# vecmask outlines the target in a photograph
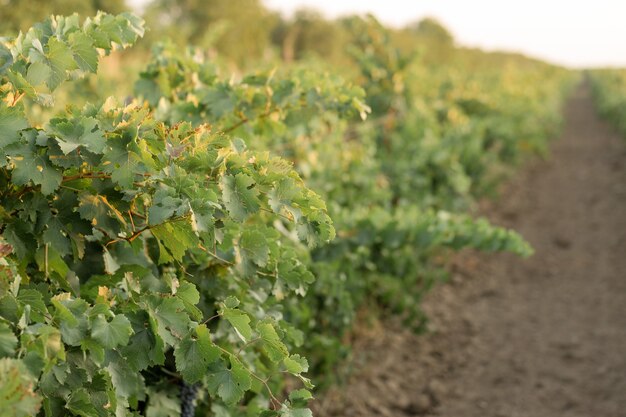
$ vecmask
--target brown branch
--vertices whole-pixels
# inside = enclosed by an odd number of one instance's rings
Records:
[[[143,215],[135,211],[131,210],[130,212],[133,216],[138,217],[144,220],[148,219]]]
[[[235,130],[250,121],[247,117],[244,117],[243,119],[231,126],[223,130],[223,133],[229,133]]]
[[[110,179],[113,177],[108,174],[99,172],[101,173],[83,173],[70,176],[64,176],[61,182],[67,182],[80,179]],[[140,174],[139,172],[134,175],[140,175],[146,178],[151,177],[151,174],[147,173]],[[134,182],[135,185],[139,185],[141,183]]]
[[[114,239],[110,241],[105,244],[105,247],[109,247],[108,246],[121,241],[126,241],[130,243],[134,240],[140,235],[147,230],[148,230],[152,227],[150,226],[146,226],[141,229],[136,231],[129,237],[123,237]]]
[[[134,232],[136,229],[136,228],[133,217],[132,212],[131,210],[128,210],[128,213],[131,224],[131,226]]]
[[[14,198],[19,199],[26,194],[34,190],[34,187],[30,186],[29,186],[22,188],[17,194]]]
[[[221,131],[224,133],[229,133],[247,123],[251,121],[250,119],[245,116],[241,115],[240,116],[241,120],[233,125]],[[265,112],[256,117],[257,121],[259,119],[263,119],[269,117],[271,113],[271,109],[266,109]]]
[[[12,102],[9,106],[10,107],[14,107],[25,95],[25,93],[23,91],[22,93],[14,94]]]
[[[110,179],[111,175],[106,174],[102,173],[87,173],[85,174],[80,174],[69,176],[64,176],[62,180],[62,182],[67,182],[76,180],[81,179]]]

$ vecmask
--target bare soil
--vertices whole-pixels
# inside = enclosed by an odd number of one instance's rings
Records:
[[[318,416],[366,417],[374,416],[513,417],[626,417],[626,141],[597,116],[593,108],[588,86],[581,86],[570,100],[565,110],[565,127],[561,138],[554,142],[549,160],[532,162],[509,184],[497,202],[486,202],[482,212],[494,222],[517,230],[530,241],[537,253],[527,260],[504,254],[463,254],[455,261],[451,281],[435,289],[426,297],[424,308],[431,320],[428,333],[416,335],[391,322],[363,333],[356,347],[356,355],[365,362],[348,385],[339,390],[327,393],[315,406]]]

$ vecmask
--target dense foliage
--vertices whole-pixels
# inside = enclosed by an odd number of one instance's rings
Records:
[[[74,12],[84,16],[90,16],[95,14],[99,10],[111,13],[119,13],[125,11],[127,8],[124,0],[4,0],[0,2],[0,15],[2,18],[0,21],[0,36],[11,36],[20,31],[26,31],[35,23],[43,20],[52,14],[61,14],[70,12]]]
[[[172,47],[157,48],[153,59],[136,85],[136,93],[154,106],[157,116],[171,124],[184,120],[206,122],[243,138],[254,148],[272,149],[291,161],[307,183],[325,198],[339,235],[331,244],[312,251],[312,267],[316,280],[303,302],[296,302],[288,312],[299,329],[306,329],[308,355],[322,375],[330,375],[337,360],[346,352],[342,342],[361,306],[376,306],[408,314],[411,324],[420,326],[419,298],[443,273],[436,263],[446,248],[472,247],[485,250],[510,250],[527,256],[530,249],[516,234],[490,226],[484,219],[476,221],[466,214],[475,197],[493,189],[507,169],[531,151],[544,152],[547,139],[555,134],[560,122],[560,105],[567,83],[567,72],[538,62],[508,58],[470,74],[453,68],[425,70],[417,56],[403,53],[394,46],[388,32],[374,20],[353,19],[348,25],[354,41],[350,50],[357,74],[351,83],[327,72],[296,67],[243,77],[240,81],[222,79],[217,69],[196,50],[182,54]]]
[[[4,259],[0,305],[2,316],[2,353],[9,369],[28,370],[2,403],[3,415],[26,394],[28,402],[24,411],[16,407],[16,415],[35,415],[41,404],[46,415],[130,415],[129,409],[144,410],[149,416],[167,412],[168,401],[178,408],[177,401],[168,398],[168,374],[177,371],[189,384],[202,380],[207,390],[224,404],[236,404],[248,390],[259,392],[278,410],[297,407],[307,391],[296,391],[283,403],[272,395],[272,374],[285,372],[298,376],[308,368],[305,359],[287,350],[299,334],[287,326],[283,328],[280,304],[271,294],[278,285],[285,297],[302,291],[313,278],[302,263],[307,254],[299,239],[312,246],[332,238],[335,232],[322,202],[302,181],[286,162],[263,152],[249,152],[242,141],[210,130],[209,126],[184,123],[169,126],[156,121],[149,109],[137,103],[119,107],[112,99],[102,105],[68,109],[66,113],[50,120],[44,130],[30,125],[23,115],[28,99],[49,103],[54,89],[67,79],[97,69],[98,51],[109,52],[114,45],[125,47],[143,33],[142,23],[133,16],[101,14],[79,26],[77,16],[49,20],[2,46],[2,103],[0,107],[0,137],[5,159],[2,164],[2,228]],[[203,283],[202,295],[188,277]]]
[[[620,69],[607,69],[603,70],[597,70],[589,73],[594,99],[597,107],[600,114],[608,120],[619,130],[622,135],[626,135],[626,70]]]
[[[39,124],[28,118],[32,106],[51,106],[63,84],[97,71],[100,56],[133,44],[144,32],[143,21],[131,15],[99,14],[81,24],[77,16],[54,17],[0,44],[0,146],[5,154],[0,166],[0,379],[1,415],[156,416],[211,415],[309,416],[312,382],[302,374],[311,369],[316,380],[323,380],[347,353],[346,338],[360,309],[389,310],[404,314],[409,325],[420,326],[419,297],[444,274],[441,266],[448,251],[469,247],[489,251],[507,250],[526,257],[532,250],[520,236],[470,215],[476,198],[492,190],[506,172],[530,152],[541,152],[559,126],[560,105],[570,75],[561,69],[517,56],[498,56],[486,64],[472,60],[478,53],[455,51],[450,38],[432,22],[410,29],[407,35],[447,45],[446,65],[426,67],[417,53],[398,47],[392,33],[373,19],[350,18],[341,23],[351,67],[338,70],[331,62],[309,61],[239,76],[225,75],[205,51],[166,43],[157,45],[124,105],[112,98],[81,106],[71,105]]]

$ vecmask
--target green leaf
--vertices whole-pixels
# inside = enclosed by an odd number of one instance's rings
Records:
[[[206,373],[210,364],[216,361],[220,356],[220,350],[210,341],[209,331],[205,325],[198,325],[195,330],[196,337],[187,336],[177,345],[174,351],[177,369],[188,383],[194,383],[200,380]]]
[[[28,128],[28,122],[23,113],[18,107],[7,107],[2,103],[0,103],[0,148],[3,148],[16,142],[20,139],[20,135],[19,131]]]
[[[109,236],[117,236],[123,224],[125,227],[125,221],[121,213],[115,209],[104,195],[95,195],[85,192],[79,195],[79,204],[78,211],[82,219],[90,221],[91,225],[106,231]]]
[[[182,281],[178,289],[177,288],[176,296],[186,302],[190,304],[195,305],[199,303],[200,299],[200,295],[195,285],[187,281]]]
[[[280,180],[276,186],[268,193],[268,201],[272,210],[276,213],[280,213],[282,208],[291,204],[294,197],[298,195],[298,189],[293,178],[285,178]]]
[[[72,391],[66,403],[65,407],[74,414],[83,417],[98,417],[98,413],[87,390],[83,388],[79,388]]]
[[[38,328],[38,337],[41,344],[40,356],[52,360],[58,358],[64,361],[66,358],[65,346],[62,341],[62,336],[60,331],[58,328],[51,326],[45,325]]]
[[[166,340],[162,336],[166,330],[162,324],[161,325],[155,316],[151,315],[149,317],[149,327],[152,335],[154,339],[150,341],[150,345],[151,349],[147,352],[150,359],[153,363],[161,365],[165,363],[165,356]],[[171,338],[171,333],[167,335]]]
[[[128,362],[130,368],[137,372],[146,369],[156,361],[152,351],[156,346],[156,342],[153,335],[150,330],[144,327],[144,323],[142,322],[140,327],[134,327],[134,334],[130,339],[128,344],[120,349],[121,354],[125,357]]]
[[[179,340],[187,335],[190,321],[188,314],[185,313],[185,307],[183,301],[176,297],[161,299],[154,311],[154,316],[158,325],[157,331],[159,336],[167,343],[173,346],[177,344]]]
[[[250,374],[240,362],[231,356],[231,369],[225,369],[208,376],[207,383],[208,388],[212,393],[217,393],[224,402],[229,405],[235,404],[242,399],[244,393],[251,388],[251,378]]]
[[[80,345],[81,349],[85,352],[89,352],[90,359],[95,363],[100,366],[104,363],[105,359],[106,352],[104,347],[97,341],[91,338],[86,338],[81,341]]]
[[[145,417],[180,417],[180,402],[178,396],[170,391],[166,391],[148,388],[148,403],[146,408]]]
[[[93,44],[93,40],[88,36],[81,32],[75,32],[70,35],[69,40],[70,48],[73,54],[75,60],[78,66],[81,70],[96,73],[98,68],[98,61],[99,57],[96,49]]]
[[[13,62],[13,57],[9,48],[7,48],[4,44],[0,43],[0,74],[4,72]]]
[[[55,308],[54,313],[60,323],[60,328],[63,342],[72,346],[79,346],[83,340],[87,337],[88,324],[86,314],[88,307],[87,302],[82,299],[70,299],[68,293],[58,295],[52,298],[51,301]]]
[[[193,227],[188,219],[174,221],[162,224],[151,228],[151,233],[175,260],[181,261],[187,250],[198,247],[199,239],[193,230]],[[159,262],[162,263],[163,259],[167,262],[167,256],[165,259],[161,258]]]
[[[60,185],[63,177],[61,173],[51,164],[47,155],[39,150],[33,142],[29,144],[22,144],[13,148],[7,152],[13,165],[12,178],[13,183],[17,185],[26,185],[32,182],[34,185],[41,185],[41,192],[46,195],[52,194]]]
[[[123,358],[117,356],[115,359],[110,361],[106,368],[111,377],[111,381],[117,397],[127,399],[132,398],[136,400],[141,400],[145,398],[145,386],[144,379],[141,373],[135,372]]]
[[[278,266],[276,273],[277,282],[287,284],[288,288],[301,295],[305,295],[305,289],[307,285],[312,283],[316,280],[314,276],[303,264],[298,263],[296,254],[286,251],[282,254],[288,256],[282,259]]]
[[[103,254],[104,268],[106,273],[110,275],[114,274],[118,269],[119,271],[120,266],[116,260],[114,258],[106,247],[103,247]]]
[[[0,361],[0,415],[8,417],[31,417],[37,415],[41,404],[42,398],[34,392],[35,384],[33,379],[23,361],[9,358],[2,358]]]
[[[107,39],[101,47],[109,49],[111,48],[110,42],[112,41],[124,47],[128,46],[135,42],[138,36],[143,36],[144,31],[143,20],[129,13],[123,13],[117,16],[102,14],[101,17],[99,30],[101,33],[101,38],[103,34]]]
[[[295,354],[288,357],[283,360],[283,362],[287,371],[293,374],[299,374],[308,371],[308,366],[309,368],[308,361],[304,358],[299,355]]]
[[[66,291],[73,291],[68,280],[70,270],[68,265],[56,250],[49,246],[47,251],[43,246],[35,253],[35,261],[39,267],[39,271],[49,273],[52,282],[60,288]]]
[[[38,95],[35,89],[28,80],[24,77],[22,73],[15,71],[8,70],[7,77],[10,81],[14,88],[14,92],[18,92],[23,93],[28,97],[36,99],[39,99]]]
[[[33,289],[20,289],[17,299],[21,304],[30,306],[31,310],[38,312],[43,315],[44,314],[48,314],[47,308],[43,300],[43,296],[41,292]]]
[[[307,401],[313,398],[313,396],[309,390],[305,389],[300,389],[292,391],[289,394],[289,398],[291,402]]]
[[[288,357],[288,350],[284,343],[280,339],[272,323],[266,321],[257,323],[257,330],[263,342],[263,350],[272,361],[277,363]]]
[[[306,408],[294,408],[292,409],[288,409],[282,412],[281,413],[281,417],[313,417],[312,411],[310,409]]]
[[[262,267],[266,265],[268,261],[270,251],[264,234],[257,230],[245,228],[242,234],[239,242],[239,246],[242,255],[245,260],[249,260]]]
[[[223,303],[227,308],[232,309],[237,308],[235,307],[239,306],[240,302],[237,298],[233,296],[230,296],[226,298]]]
[[[67,155],[81,146],[97,155],[103,152],[106,142],[103,132],[99,130],[97,120],[90,117],[83,118],[75,118],[71,120],[63,119],[52,119],[50,123],[51,131],[57,136],[56,140],[63,153]]]
[[[111,174],[111,178],[115,183],[124,188],[130,189],[134,187],[134,182],[137,176],[141,175],[147,172],[148,168],[153,163],[149,157],[136,141],[136,139],[129,140],[128,136],[138,133],[132,127],[128,127],[129,132],[123,132],[125,137],[112,137],[107,140],[102,161],[105,171]]]
[[[13,222],[7,224],[3,233],[3,236],[10,245],[17,256],[21,258],[32,257],[32,253],[36,248],[33,244],[30,233],[29,226],[27,223],[17,219]]]
[[[97,341],[106,349],[111,349],[121,345],[122,346],[126,346],[133,331],[129,320],[122,314],[118,314],[109,322],[105,319],[103,315],[99,315],[93,320],[91,334],[92,338]]]
[[[258,192],[254,187],[254,179],[243,173],[239,173],[235,176],[229,175],[224,175],[221,179],[220,183],[223,193],[224,205],[234,219],[239,222],[243,222],[249,215],[258,211],[259,207],[259,203],[257,197]]]
[[[210,110],[211,114],[218,118],[233,112],[236,103],[232,88],[227,83],[222,83],[211,87],[202,92],[200,99],[203,104],[207,105]]]
[[[124,26],[125,26],[128,33],[127,38],[131,39],[128,43],[134,43],[138,37],[143,37],[145,32],[145,20],[135,14],[127,12],[121,12],[116,18],[124,22]]]
[[[12,294],[6,294],[0,298],[0,316],[6,320],[13,322],[17,322],[19,319],[19,307],[17,302],[15,298]]]
[[[0,322],[0,357],[14,356],[18,341],[16,336],[8,325]]]
[[[29,66],[28,71],[26,76],[26,80],[33,86],[38,86],[46,82],[50,78],[52,71],[49,65],[44,62],[35,62]]]
[[[67,77],[67,72],[77,68],[72,52],[68,46],[62,41],[54,37],[50,37],[47,44],[48,50],[47,56],[49,65],[51,70],[51,74],[47,81],[48,87],[52,90],[56,89]]]
[[[222,317],[226,319],[235,329],[240,338],[244,341],[249,341],[252,336],[252,329],[250,325],[250,317],[244,312],[238,309],[224,308],[221,313]]]
[[[48,244],[62,256],[64,256],[71,252],[70,239],[65,234],[63,226],[57,217],[53,215],[47,222],[47,226],[42,236],[44,243]]]
[[[151,205],[148,212],[148,220],[150,225],[156,225],[162,223],[167,220],[180,210],[183,204],[183,200],[181,198],[173,197],[168,194],[169,190],[159,189],[153,196]]]

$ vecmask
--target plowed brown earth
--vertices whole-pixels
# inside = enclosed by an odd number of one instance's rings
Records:
[[[427,296],[424,307],[431,319],[430,332],[417,337],[390,322],[360,339],[356,353],[365,359],[365,365],[340,392],[329,392],[316,405],[318,416],[344,416],[545,417],[626,417],[626,141],[595,115],[588,87],[583,86],[574,94],[565,111],[566,123],[562,137],[553,143],[550,160],[533,162],[507,186],[500,200],[482,210],[492,221],[520,231],[534,246],[537,254],[526,260],[507,255],[485,255],[465,254],[456,262],[450,283],[440,286]]]

